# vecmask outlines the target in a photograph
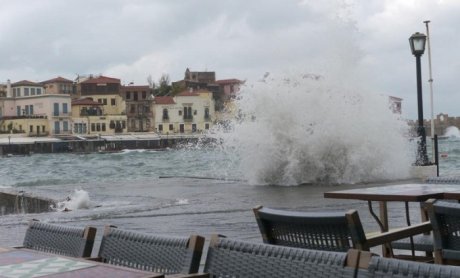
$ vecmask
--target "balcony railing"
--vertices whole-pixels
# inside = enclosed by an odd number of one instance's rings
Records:
[[[55,135],[68,135],[72,134],[72,131],[70,130],[65,131],[63,130],[54,130],[51,132]]]
[[[52,116],[55,117],[67,117],[71,116],[69,112],[63,113],[65,112],[53,112]]]
[[[184,116],[183,118],[185,123],[186,122],[192,122],[193,120],[193,116],[189,115],[191,116]]]

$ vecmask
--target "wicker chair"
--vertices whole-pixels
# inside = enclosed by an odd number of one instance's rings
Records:
[[[453,264],[460,265],[460,204],[455,202],[438,201],[431,199],[426,202],[432,225],[433,225],[434,249],[435,263],[440,264]]]
[[[186,274],[198,272],[204,241],[203,237],[195,235],[188,237],[177,237],[150,235],[118,229],[116,226],[106,226],[99,251],[98,260],[105,263],[133,268],[142,270],[168,274],[173,274],[182,273]]]
[[[426,263],[403,260],[374,256],[368,252],[362,252],[359,256],[359,264],[356,278],[357,277],[362,278],[375,278],[373,277],[382,278],[401,278],[408,277],[413,278],[417,277],[432,278],[453,278],[460,277],[460,267],[440,265],[430,264]]]
[[[348,265],[347,260],[347,253],[304,249],[288,247],[278,246],[227,239],[217,235],[213,235],[209,246],[204,271],[209,277],[216,278],[224,277],[255,278],[286,277],[333,277],[337,278],[342,277],[354,277],[355,273],[355,269],[354,265]]]
[[[94,242],[96,232],[96,228],[88,226],[84,228],[72,227],[39,222],[38,220],[31,220],[26,232],[22,248],[32,249],[45,252],[74,257],[90,257]]]
[[[341,212],[297,212],[266,208],[259,206],[253,209],[264,243],[294,247],[321,250],[345,252],[351,248],[362,250],[369,251],[369,248],[387,243],[431,230],[431,225],[426,223],[415,225],[402,229],[379,234],[371,237],[366,237],[357,210],[351,210],[345,213]]]

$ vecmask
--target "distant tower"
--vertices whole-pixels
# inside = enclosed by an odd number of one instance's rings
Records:
[[[6,88],[7,92],[7,98],[11,98],[12,97],[11,82],[9,78],[7,81],[7,90]]]

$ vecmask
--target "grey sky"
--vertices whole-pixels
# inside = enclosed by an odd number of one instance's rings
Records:
[[[456,88],[459,69],[457,28],[460,24],[460,1],[452,0],[346,0],[326,1],[306,0],[302,1],[192,0],[115,0],[107,1],[71,0],[0,0],[0,82],[23,80],[42,81],[59,75],[73,80],[79,74],[100,73],[119,78],[125,83],[145,84],[149,74],[157,81],[162,73],[168,73],[172,81],[181,79],[186,68],[198,71],[216,71],[218,79],[237,78],[252,81],[257,80],[266,72],[313,73],[335,76],[341,72],[355,73],[360,76],[349,81],[362,83],[372,91],[404,98],[403,109],[406,117],[416,119],[415,58],[410,54],[408,38],[415,31],[425,32],[424,20],[431,19],[432,51],[435,99],[435,114],[442,112],[459,117],[458,107],[460,97]],[[428,61],[425,54],[422,61],[424,82],[425,117],[429,115]]]

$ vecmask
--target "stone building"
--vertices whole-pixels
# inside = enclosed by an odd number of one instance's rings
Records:
[[[149,132],[154,130],[152,123],[153,114],[152,109],[153,98],[151,89],[148,85],[144,85],[138,86],[133,85],[131,86],[122,86],[120,91],[121,95],[124,100],[126,104],[127,126],[127,132]]]

